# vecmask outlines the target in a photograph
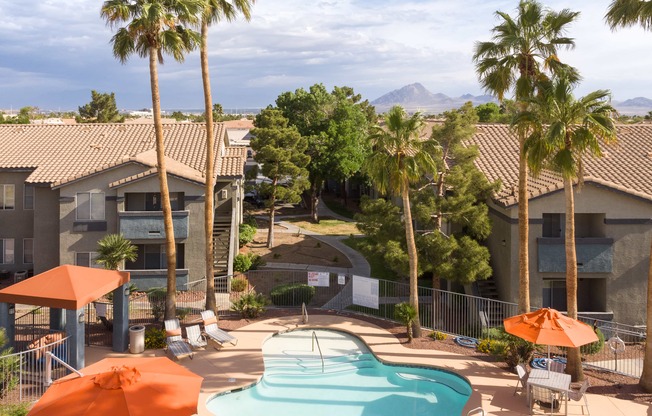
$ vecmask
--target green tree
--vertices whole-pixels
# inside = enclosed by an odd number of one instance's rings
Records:
[[[100,93],[95,90],[91,90],[91,102],[80,107],[78,107],[79,115],[77,118],[77,122],[82,123],[101,123],[124,122],[124,117],[120,116],[116,103],[114,93]]]
[[[178,122],[187,120],[188,118],[188,116],[183,113],[179,111],[175,111],[169,116],[174,119]]]
[[[204,0],[201,15],[201,29],[200,58],[204,98],[204,105],[206,121],[206,173],[204,215],[204,231],[206,243],[205,251],[206,301],[206,309],[216,312],[217,308],[214,287],[214,273],[213,269],[214,259],[213,234],[214,208],[213,198],[215,182],[214,156],[214,120],[213,111],[221,106],[217,104],[213,106],[208,57],[208,31],[210,26],[224,20],[231,21],[236,17],[238,11],[242,13],[246,19],[250,20],[250,11],[253,0],[235,0],[231,1],[221,0]]]
[[[526,108],[526,101],[534,95],[536,82],[543,74],[544,68],[556,74],[564,72],[576,80],[578,76],[573,68],[560,62],[557,53],[560,47],[572,48],[575,44],[572,39],[564,36],[567,26],[575,20],[580,13],[564,9],[559,12],[544,9],[541,4],[533,0],[521,0],[518,6],[516,18],[497,10],[496,15],[503,21],[492,29],[493,37],[489,42],[476,42],[473,59],[476,63],[476,71],[483,87],[502,101],[508,91],[513,90],[517,107],[523,112]],[[519,174],[518,197],[519,241],[519,294],[518,305],[520,313],[530,312],[529,286],[528,213],[528,172],[524,144],[527,133],[522,126],[516,125],[519,141]]]
[[[652,1],[634,0],[614,0],[609,7],[605,18],[611,29],[614,30],[621,27],[627,27],[639,25],[646,30],[652,30]],[[644,363],[641,377],[639,383],[645,391],[652,392],[652,343],[646,343]],[[652,333],[652,243],[650,249],[647,289],[646,325],[647,333]],[[644,119],[649,120],[652,116],[652,112],[649,112]]]
[[[200,0],[108,0],[103,3],[101,15],[110,27],[119,27],[111,40],[115,57],[123,64],[133,54],[149,58],[150,84],[153,111],[158,174],[165,231],[167,266],[167,290],[165,306],[165,319],[172,319],[176,317],[176,247],[175,243],[165,157],[164,137],[162,124],[158,75],[158,64],[164,64],[164,54],[168,54],[181,63],[184,59],[184,54],[193,50],[200,41],[199,34],[183,26],[197,23],[197,17],[204,3]]]
[[[475,107],[476,112],[478,116],[478,122],[496,122],[500,119],[501,113],[501,109],[499,105],[490,101],[489,103],[481,104]]]
[[[35,115],[38,110],[39,109],[35,107],[28,106],[20,109],[17,115],[13,117],[10,117],[6,115],[0,119],[0,124],[30,124],[30,120],[34,119]]]
[[[98,241],[98,255],[96,259],[96,263],[103,265],[105,269],[114,270],[119,270],[121,266],[124,266],[124,262],[127,261],[134,262],[137,258],[137,247],[133,244],[121,234],[109,234]]]
[[[318,204],[322,187],[325,180],[331,178],[342,182],[358,172],[369,152],[366,138],[368,134],[369,127],[375,120],[375,112],[372,110],[373,118],[369,116],[369,108],[374,109],[349,87],[335,87],[330,94],[322,84],[315,84],[307,91],[301,88],[293,92],[286,92],[277,97],[276,104],[290,123],[296,127],[301,135],[307,138],[308,142],[307,154],[312,158],[308,166],[310,185],[310,202],[312,221],[318,222]]]
[[[484,175],[476,168],[474,161],[477,156],[477,148],[464,145],[465,141],[471,138],[475,131],[477,116],[472,105],[469,101],[459,109],[444,112],[445,122],[433,127],[432,138],[442,150],[436,156],[437,168],[433,175],[434,192],[432,187],[424,187],[415,194],[415,216],[420,228],[433,231],[424,233],[417,242],[421,258],[428,264],[422,268],[433,272],[433,288],[439,289],[439,277],[465,284],[478,280],[488,278],[491,274],[488,249],[480,243],[491,233],[491,224],[488,214],[488,206],[484,203],[497,189],[498,183],[489,183]],[[445,234],[442,226],[445,218],[450,230]]]
[[[539,89],[539,94],[532,100],[530,110],[519,114],[517,121],[529,124],[531,132],[525,143],[529,165],[534,175],[538,175],[546,167],[560,173],[563,179],[566,204],[565,219],[566,290],[567,302],[567,316],[577,320],[577,260],[575,243],[574,198],[574,182],[583,177],[582,162],[585,156],[602,157],[601,143],[610,144],[616,141],[616,129],[612,117],[616,111],[609,103],[610,91],[602,90],[595,91],[579,99],[575,99],[572,92],[573,84],[563,77],[546,83]],[[580,348],[568,348],[566,372],[572,376],[573,381],[583,380]]]
[[[268,248],[274,247],[274,227],[275,205],[278,200],[297,204],[301,199],[301,194],[308,186],[308,173],[306,168],[311,158],[305,154],[307,146],[307,141],[294,126],[289,126],[288,121],[278,109],[269,107],[258,114],[254,123],[255,127],[252,131],[251,147],[255,152],[254,160],[262,165],[261,172],[270,182],[264,181],[259,186],[258,190],[261,197],[265,198],[265,204],[269,212],[269,227],[267,243]]]
[[[371,131],[370,140],[373,152],[365,161],[364,170],[380,193],[401,197],[402,202],[403,218],[409,264],[410,303],[418,312],[418,257],[415,241],[410,202],[410,185],[422,181],[424,175],[435,170],[436,164],[432,155],[439,151],[436,145],[432,140],[422,141],[419,136],[423,127],[423,121],[419,113],[410,116],[399,106],[393,106],[384,118],[384,126],[374,126]],[[421,327],[418,315],[413,328],[413,335],[417,337],[421,336]]]

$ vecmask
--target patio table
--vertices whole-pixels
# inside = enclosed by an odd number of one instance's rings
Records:
[[[565,415],[567,415],[568,401],[568,397],[567,393],[570,387],[571,380],[571,376],[568,374],[551,371],[544,369],[532,369],[529,374],[527,382],[527,398],[530,409],[532,409],[532,395],[531,391],[533,386],[541,387],[544,388],[561,393],[562,399],[565,400]]]

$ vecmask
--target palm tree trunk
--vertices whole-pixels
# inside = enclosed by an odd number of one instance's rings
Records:
[[[652,392],[652,342],[646,342],[643,369],[639,384],[646,392]],[[646,330],[648,334],[652,333],[652,242],[651,240],[649,263],[647,289],[647,304],[646,311],[647,317]]]
[[[211,87],[209,71],[207,44],[208,25],[206,20],[202,18],[200,56],[202,77],[204,94],[206,123],[206,173],[204,217],[204,227],[206,244],[205,249],[206,302],[205,305],[206,309],[215,312],[217,317],[215,293],[213,265],[214,261],[213,244],[214,200],[214,131],[212,107]]]
[[[564,188],[566,204],[565,239],[566,273],[567,316],[577,320],[578,307],[577,309],[577,262],[575,240],[574,199],[573,181],[572,178],[564,178]],[[579,348],[568,348],[566,372],[571,375],[573,381],[578,381],[583,380],[583,375],[580,350]]]
[[[161,197],[161,202],[163,215],[166,244],[167,270],[167,289],[165,305],[165,319],[172,319],[176,317],[176,250],[170,200],[165,161],[165,152],[163,132],[161,117],[160,99],[157,66],[158,52],[157,48],[149,47],[149,58],[150,78],[156,146],[157,165]]]
[[[406,234],[406,238],[409,261],[409,278],[410,296],[409,301],[416,311],[417,314],[412,326],[412,335],[415,337],[421,337],[421,327],[419,315],[418,280],[418,260],[414,234],[412,224],[412,220],[409,196],[409,185],[406,179],[402,185],[401,195],[403,204],[404,218],[404,223]]]
[[[519,313],[526,313],[530,312],[529,265],[529,222],[528,207],[529,203],[527,190],[528,182],[528,170],[524,147],[526,137],[524,133],[519,133],[519,164],[518,203],[519,244],[519,288],[518,309]]]
[[[444,186],[445,174],[446,173],[442,172],[439,174],[439,178],[437,182],[436,194],[438,198],[438,202],[436,216],[434,223],[434,232],[441,232],[442,224],[442,219],[441,202],[443,198],[444,194]],[[433,271],[432,282],[432,288],[436,290],[441,290],[441,280],[438,274]],[[446,156],[444,154],[444,159]]]
[[[312,222],[317,223],[319,222],[318,210],[319,196],[319,192],[321,185],[321,181],[315,178],[312,182],[310,192],[310,198],[311,218]]]

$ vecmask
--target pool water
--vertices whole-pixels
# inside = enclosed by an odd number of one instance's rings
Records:
[[[319,329],[315,330],[296,330],[271,337],[263,346],[265,371],[261,381],[248,388],[216,396],[207,403],[208,409],[217,416],[253,415],[278,416],[379,416],[460,415],[472,392],[471,386],[466,379],[451,372],[429,368],[385,365],[378,361],[357,337],[343,332]],[[324,359],[322,364],[317,343],[313,344],[313,331],[316,336]]]

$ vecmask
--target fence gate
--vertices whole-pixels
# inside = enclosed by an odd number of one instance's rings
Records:
[[[85,315],[86,319],[85,324],[85,341],[87,346],[112,346],[113,314],[113,307],[112,303],[96,302],[92,302],[86,306]]]

